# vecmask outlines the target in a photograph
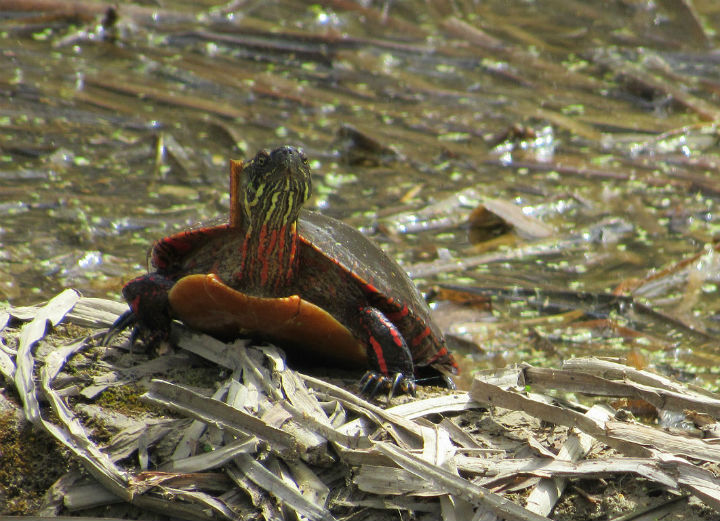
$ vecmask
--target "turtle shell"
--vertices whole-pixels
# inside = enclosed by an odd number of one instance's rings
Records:
[[[299,267],[293,283],[283,295],[249,296],[231,287],[231,277],[214,273],[213,258],[220,250],[224,256],[237,247],[233,228],[226,225],[206,227],[179,233],[157,242],[153,250],[153,264],[176,282],[169,295],[173,315],[192,327],[222,338],[254,333],[272,340],[294,343],[309,351],[354,365],[367,363],[364,348],[356,339],[362,337],[357,318],[359,307],[368,305],[377,308],[395,325],[406,340],[416,366],[431,365],[444,373],[457,373],[456,365],[445,348],[442,334],[431,318],[430,309],[410,278],[395,261],[356,229],[338,220],[312,211],[302,210],[298,221]],[[296,313],[299,305],[303,310],[302,316]]]
[[[413,318],[429,328],[435,337],[442,338],[440,331],[431,319],[431,312],[426,302],[406,272],[382,250],[358,230],[338,220],[316,212],[304,210],[300,215],[298,232],[302,241],[322,254],[355,279],[372,299],[374,304],[386,304],[390,309],[407,307]]]
[[[382,298],[404,303],[416,313],[417,318],[428,324],[432,324],[430,309],[419,291],[406,272],[382,250],[358,230],[338,220],[316,212],[305,210],[300,215],[298,231],[301,240],[324,255],[363,284],[366,290]]]

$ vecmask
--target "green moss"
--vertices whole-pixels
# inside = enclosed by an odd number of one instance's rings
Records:
[[[69,460],[63,449],[51,436],[30,424],[20,427],[13,410],[0,413],[0,515],[20,515],[31,514],[39,507],[45,492],[58,478],[68,470]]]
[[[127,385],[111,387],[105,390],[98,398],[96,402],[98,406],[122,413],[131,416],[148,413],[149,409],[148,406],[140,400],[140,396],[144,394],[144,390],[138,385],[131,384]]]

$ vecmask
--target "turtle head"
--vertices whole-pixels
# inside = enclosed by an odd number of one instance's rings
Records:
[[[245,222],[254,224],[259,228],[278,229],[297,220],[301,208],[311,193],[311,177],[308,161],[304,154],[294,147],[286,146],[275,149],[271,152],[259,151],[254,158],[243,164],[239,188],[239,200]]]

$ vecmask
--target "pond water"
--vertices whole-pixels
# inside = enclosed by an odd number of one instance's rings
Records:
[[[302,147],[312,162],[315,190],[309,206],[360,227],[403,264],[424,290],[436,284],[606,294],[615,290],[662,314],[642,314],[627,301],[582,307],[577,293],[558,313],[583,307],[583,321],[550,323],[523,299],[498,298],[493,312],[439,307],[444,327],[458,338],[478,343],[490,365],[533,359],[541,349],[527,339],[529,330],[554,341],[557,356],[643,352],[657,364],[702,366],[712,382],[717,334],[717,198],[720,193],[716,120],[720,114],[717,39],[720,5],[709,1],[682,2],[608,1],[373,2],[331,1],[166,2],[160,7],[129,3],[110,13],[102,4],[86,3],[71,11],[63,2],[0,2],[0,299],[21,305],[46,299],[68,286],[89,295],[119,299],[123,282],[147,270],[147,251],[154,239],[227,213],[227,160],[252,157],[258,149],[287,144]],[[514,205],[520,214],[541,221],[505,234],[484,234],[467,221],[479,204],[494,204]]]

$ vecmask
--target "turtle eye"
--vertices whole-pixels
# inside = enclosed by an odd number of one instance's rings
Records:
[[[259,167],[264,167],[267,163],[269,159],[269,154],[268,154],[264,151],[257,154],[253,161],[254,164]]]

